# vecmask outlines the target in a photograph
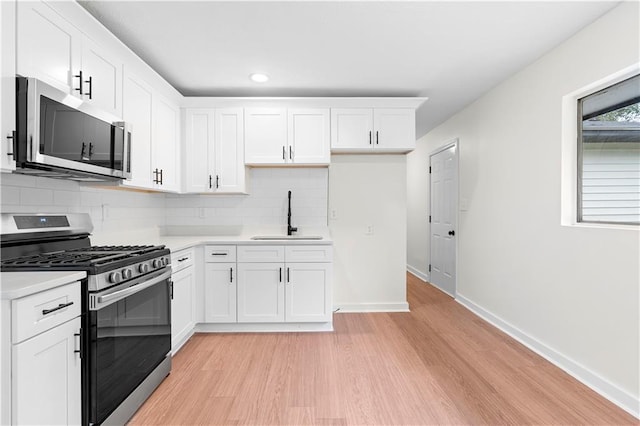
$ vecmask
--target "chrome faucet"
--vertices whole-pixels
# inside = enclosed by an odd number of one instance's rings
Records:
[[[297,232],[297,227],[292,227],[291,224],[291,198],[292,192],[288,190],[288,215],[287,213],[288,218],[287,223],[288,221],[287,235],[290,236],[294,233],[292,232]]]

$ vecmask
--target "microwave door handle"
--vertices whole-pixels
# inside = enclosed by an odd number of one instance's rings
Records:
[[[122,131],[123,143],[122,161],[122,165],[121,176],[129,180],[131,176],[131,170],[129,169],[129,165],[130,145],[131,141],[128,136],[131,134],[131,124],[123,121],[113,122],[113,125]]]
[[[98,307],[102,305],[110,304],[116,302],[157,284],[171,277],[171,269],[168,269],[167,271],[149,281],[146,276],[139,284],[134,284],[124,289],[112,292],[108,291],[102,294],[97,296]]]

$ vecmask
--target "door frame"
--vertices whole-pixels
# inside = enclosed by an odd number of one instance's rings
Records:
[[[452,147],[455,148],[454,162],[455,166],[455,182],[456,194],[454,202],[455,212],[454,216],[455,220],[454,230],[458,234],[454,240],[454,250],[455,260],[454,269],[455,273],[454,286],[454,292],[451,294],[434,285],[435,287],[454,298],[457,296],[458,280],[458,254],[459,250],[458,243],[459,208],[460,190],[459,186],[460,176],[459,167],[460,147],[459,138],[456,137],[447,141],[437,148],[429,153],[429,163],[428,167],[431,167],[431,160],[433,156]],[[431,278],[431,272],[430,268],[432,257],[431,234],[431,223],[429,220],[428,225],[428,245],[429,249],[428,258],[428,267],[427,265],[429,284],[433,285],[430,280]],[[431,198],[431,173],[428,173],[428,213],[430,217],[432,211]]]

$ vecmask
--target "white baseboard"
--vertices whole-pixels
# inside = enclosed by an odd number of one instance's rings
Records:
[[[176,337],[176,343],[172,348],[172,356],[175,356],[176,354],[183,346],[192,336],[194,333],[194,328],[191,328],[191,329],[184,333],[180,336]]]
[[[401,302],[399,303],[373,303],[343,304],[338,303],[334,307],[334,309],[338,309],[336,313],[354,313],[377,312],[409,312],[409,306],[407,302]]]
[[[406,267],[408,272],[425,282],[428,282],[428,274],[423,272],[416,268],[408,264],[407,265]]]
[[[333,331],[333,326],[331,321],[324,323],[200,323],[195,325],[195,332],[227,332],[231,333],[240,332],[252,332],[256,333],[267,332],[328,332]]]
[[[488,311],[458,293],[455,300],[481,318],[493,325],[567,373],[635,417],[640,419],[640,399],[627,392],[594,372],[534,338]]]

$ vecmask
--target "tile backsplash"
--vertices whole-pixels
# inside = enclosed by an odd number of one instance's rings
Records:
[[[255,168],[250,170],[249,191],[251,195],[166,195],[166,226],[206,225],[246,225],[285,226],[287,219],[287,191],[292,190],[292,225],[302,227],[307,226],[314,227],[327,225],[328,168]]]
[[[2,174],[0,178],[1,212],[37,213],[44,212],[50,213],[81,212],[90,213],[94,226],[94,233],[138,231],[145,228],[156,228],[164,226],[193,226],[236,225],[285,226],[287,218],[287,191],[292,190],[292,224],[299,227],[327,226],[328,168],[256,168],[250,170],[249,195],[184,195],[127,191],[85,186],[73,181],[60,180],[14,174]]]
[[[114,231],[123,232],[136,229],[163,226],[165,222],[165,194],[126,191],[85,186],[73,181],[46,178],[14,174],[2,174],[0,178],[1,212],[36,213],[62,213],[71,212],[90,213],[95,233]]]

